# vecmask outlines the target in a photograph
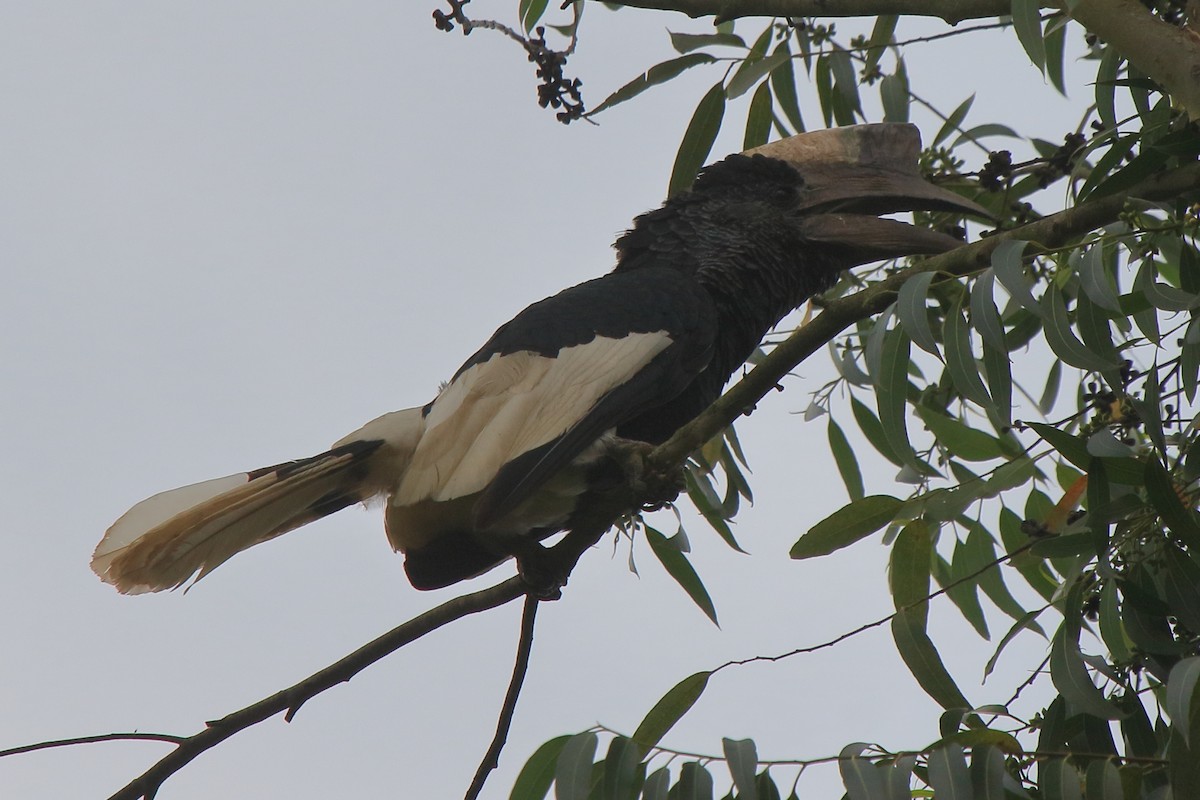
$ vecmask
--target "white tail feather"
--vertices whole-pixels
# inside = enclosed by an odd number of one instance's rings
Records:
[[[352,468],[362,459],[354,453],[335,451],[295,465],[288,465],[263,473],[243,473],[161,493],[133,507],[110,528],[93,554],[92,569],[104,580],[122,592],[132,594],[176,588],[195,575],[197,580],[240,551],[365,498]]]
[[[199,580],[236,553],[352,504],[391,490],[405,471],[424,425],[420,409],[410,409],[383,416],[335,444],[332,450],[312,458],[202,482],[154,495],[131,508],[110,527],[92,555],[92,570],[123,593],[133,594],[177,588],[194,575]]]

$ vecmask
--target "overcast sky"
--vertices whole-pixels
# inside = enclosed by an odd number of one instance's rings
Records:
[[[590,124],[561,125],[535,105],[532,67],[513,43],[483,30],[467,38],[435,31],[426,2],[45,1],[0,3],[0,322],[5,576],[0,586],[5,645],[0,663],[0,748],[50,739],[133,730],[181,734],[287,686],[436,603],[507,577],[508,565],[470,584],[428,594],[411,589],[383,534],[379,510],[352,509],[237,557],[189,592],[123,598],[90,574],[87,560],[105,528],[138,499],[174,486],[313,454],[379,413],[424,403],[495,328],[528,303],[611,268],[611,243],[635,215],[661,202],[679,138],[695,103],[721,72],[699,70]],[[695,564],[710,587],[723,627],[715,628],[665,575],[641,541],[633,545],[640,576],[627,570],[628,544],[605,543],[586,555],[560,602],[542,608],[530,673],[508,747],[485,795],[504,798],[520,765],[543,740],[601,723],[629,733],[662,693],[686,675],[734,659],[817,643],[889,612],[884,549],[876,539],[824,560],[791,562],[786,552],[802,531],[846,501],[825,446],[825,424],[798,417],[828,369],[808,364],[739,428],[753,471],[756,505],[739,517],[736,532],[752,556],[734,553],[700,523],[689,522]],[[165,784],[163,800],[223,797],[460,797],[490,738],[511,665],[520,607],[515,603],[429,636],[307,704],[290,725],[272,718],[204,755]],[[857,739],[916,749],[936,738],[937,709],[906,672],[884,627],[817,655],[723,672],[664,745],[719,754],[721,735],[756,738],[762,759],[819,758]],[[1021,132],[1059,140],[1088,98],[1061,99],[1022,58],[1011,34],[939,44],[909,56],[914,88],[949,109],[971,93]],[[105,743],[0,759],[0,795],[7,798],[104,798],[169,750],[158,743]],[[649,65],[671,56],[664,29],[703,30],[703,23],[591,4],[569,75],[582,77],[590,105]],[[1043,651],[1036,640],[1006,656],[1008,682],[978,686],[988,648],[947,607],[935,607],[935,640],[973,702],[1001,702]],[[841,795],[835,768],[815,767],[802,783],[823,796]],[[715,156],[739,149],[744,103],[732,108]],[[512,21],[517,3],[478,1],[471,12]],[[877,492],[897,491],[890,468],[871,469]],[[809,121],[820,119],[803,83]]]

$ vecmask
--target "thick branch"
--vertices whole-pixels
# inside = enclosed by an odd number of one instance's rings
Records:
[[[925,259],[919,264],[859,292],[830,302],[821,314],[792,334],[702,414],[680,430],[648,457],[654,469],[666,469],[683,461],[687,456],[750,410],[802,361],[854,323],[884,310],[895,298],[900,286],[916,273],[930,271],[959,276],[982,270],[989,265],[992,252],[1001,241],[1008,239],[1032,241],[1048,248],[1060,247],[1106,224],[1116,221],[1129,199],[1166,200],[1200,189],[1200,164],[1195,163],[1146,181],[1128,191],[1090,201],[1015,229],[999,233],[940,256]]]
[[[525,594],[526,586],[521,577],[514,577],[487,589],[452,599],[410,620],[322,670],[292,686],[218,720],[207,723],[206,729],[182,741],[178,747],[129,784],[111,796],[110,800],[136,800],[140,798],[152,798],[165,780],[199,755],[239,732],[282,712],[288,721],[305,701],[338,684],[349,680],[365,668],[407,644],[454,620],[502,605]]]
[[[619,4],[632,7],[678,12],[693,17],[713,16],[717,21],[756,16],[831,17],[855,17],[891,14],[938,17],[951,24],[970,19],[1003,15],[1011,12],[1011,0],[835,0],[715,0],[618,0]]]
[[[1068,11],[1072,18],[1111,45],[1132,64],[1160,84],[1193,119],[1200,118],[1200,38],[1188,31],[1162,21],[1137,0],[1082,0]],[[1068,4],[1060,1],[1061,8],[1067,10]]]

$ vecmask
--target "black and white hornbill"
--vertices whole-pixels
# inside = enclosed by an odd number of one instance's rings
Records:
[[[541,550],[540,539],[571,528],[587,494],[612,478],[618,450],[631,443],[659,444],[708,406],[776,322],[851,267],[884,258],[948,251],[961,243],[948,236],[875,215],[924,208],[987,215],[977,204],[923,181],[917,173],[918,132],[909,125],[871,125],[802,134],[733,156],[703,169],[692,188],[639,217],[615,245],[618,260],[612,272],[533,304],[501,327],[457,372],[431,403],[374,419],[320,455],[163,492],[137,504],[109,529],[93,554],[92,569],[123,593],[170,589],[209,572],[239,551],[356,503],[386,495],[386,532],[393,547],[403,552],[409,580],[420,590],[441,587],[476,575],[510,558]]]

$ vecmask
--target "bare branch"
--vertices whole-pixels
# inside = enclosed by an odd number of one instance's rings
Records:
[[[1004,15],[1011,12],[1011,0],[840,0],[833,2],[826,0],[616,0],[621,5],[632,7],[679,12],[691,17],[713,16],[717,22],[743,17],[760,16],[864,17],[885,14],[938,17],[953,25],[963,20]]]
[[[512,676],[498,720],[496,733],[465,795],[465,800],[475,800],[481,792],[488,776],[498,765],[499,757],[506,742],[512,719],[528,666],[532,645],[536,612],[541,600],[532,593],[526,597],[523,613],[517,653]]]
[[[47,741],[0,750],[0,758],[32,752],[45,749],[115,741],[145,741],[164,742],[179,745],[186,741],[186,737],[168,734],[128,732],[116,732],[112,733]]]
[[[468,615],[497,607],[525,594],[526,587],[519,575],[486,589],[452,599],[406,622],[331,665],[292,686],[218,720],[209,722],[204,730],[179,742],[179,746],[136,779],[111,796],[110,800],[150,800],[164,781],[199,755],[239,732],[282,712],[289,721],[305,701],[338,684],[348,681],[362,670],[407,644],[444,625]]]

